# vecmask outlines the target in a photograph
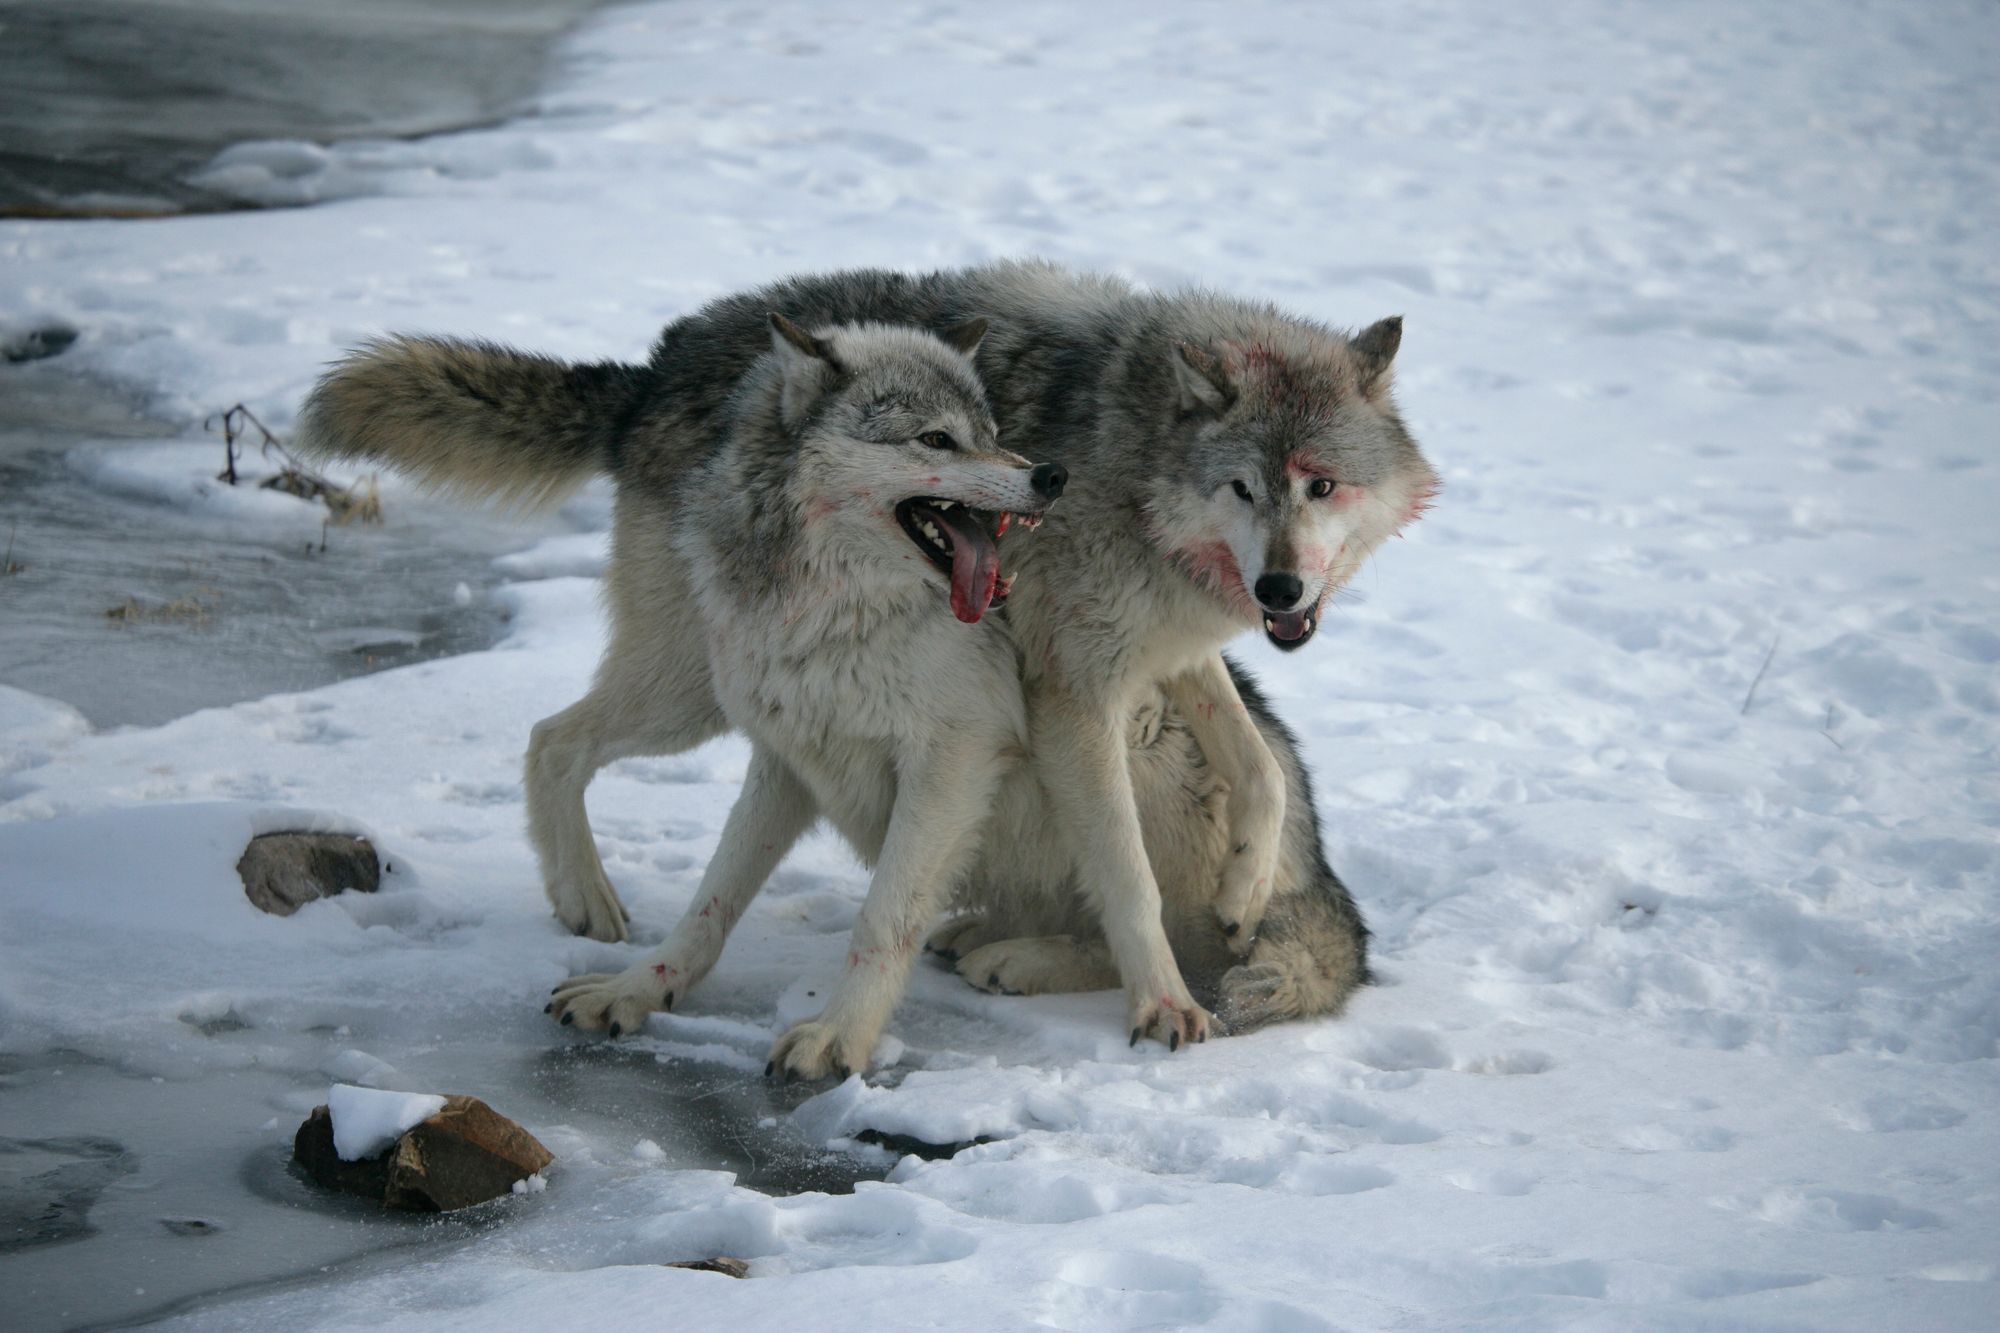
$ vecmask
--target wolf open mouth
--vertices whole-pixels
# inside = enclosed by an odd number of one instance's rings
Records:
[[[977,623],[988,609],[1003,605],[1013,580],[999,576],[998,540],[1015,519],[1028,528],[1040,526],[1041,515],[976,509],[956,501],[927,497],[913,497],[896,505],[896,517],[910,539],[950,581],[950,600],[955,617],[967,624]]]
[[[1269,642],[1282,651],[1295,651],[1309,641],[1317,630],[1321,608],[1324,601],[1302,610],[1284,613],[1264,611],[1262,623]]]

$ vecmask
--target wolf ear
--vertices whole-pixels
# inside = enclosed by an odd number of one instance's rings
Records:
[[[773,346],[782,359],[793,354],[822,361],[838,368],[830,342],[810,334],[780,313],[772,310],[768,316],[774,335]]]
[[[969,358],[975,355],[988,331],[988,320],[984,317],[974,317],[951,328],[939,335],[944,342],[963,355]]]
[[[829,374],[840,369],[830,343],[807,332],[778,312],[769,312],[769,320],[773,333],[772,344],[781,372],[780,416],[787,428],[796,428],[823,390]]]
[[[1372,394],[1387,384],[1392,363],[1400,344],[1403,320],[1401,315],[1384,318],[1355,335],[1350,344],[1359,364],[1361,389],[1364,394]]]
[[[1223,412],[1234,402],[1236,391],[1224,367],[1209,351],[1189,343],[1176,341],[1173,346],[1172,364],[1179,396],[1179,410],[1184,414],[1200,411]]]

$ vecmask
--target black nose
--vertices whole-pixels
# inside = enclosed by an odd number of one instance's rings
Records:
[[[1270,572],[1262,575],[1255,581],[1254,592],[1259,602],[1269,610],[1288,611],[1294,608],[1304,593],[1303,583],[1297,575],[1285,572]]]
[[[1067,483],[1067,471],[1061,464],[1044,463],[1034,467],[1031,473],[1030,482],[1032,489],[1038,494],[1053,500],[1061,496]]]

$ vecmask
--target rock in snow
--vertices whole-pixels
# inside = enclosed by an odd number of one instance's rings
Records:
[[[327,1104],[316,1108],[295,1135],[294,1158],[320,1185],[382,1200],[385,1206],[412,1211],[451,1211],[509,1194],[518,1182],[533,1177],[555,1159],[529,1132],[474,1097],[411,1095],[335,1087]],[[349,1159],[340,1146],[349,1142],[350,1128],[358,1142],[375,1144],[375,1155]],[[382,1126],[402,1120],[412,1111],[427,1111],[421,1118],[384,1138]]]
[[[356,835],[300,832],[277,832],[252,838],[236,868],[249,900],[264,912],[289,917],[307,902],[348,890],[375,892],[381,880],[380,862],[370,840]]]

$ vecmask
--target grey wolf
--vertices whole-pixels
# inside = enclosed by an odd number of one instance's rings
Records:
[[[1126,988],[1133,1030],[1177,1044],[1206,1037],[1210,1016],[1191,996],[1174,955],[1230,962],[1214,992],[1239,1025],[1337,1009],[1365,976],[1365,930],[1320,853],[1316,820],[1294,745],[1215,649],[1255,623],[1284,648],[1312,638],[1329,598],[1384,538],[1419,512],[1435,482],[1387,394],[1400,323],[1386,320],[1351,338],[1260,306],[1203,294],[1160,296],[1034,264],[1013,264],[921,277],[866,271],[795,280],[718,302],[664,330],[647,366],[570,365],[477,345],[408,340],[382,345],[327,378],[308,405],[300,440],[327,452],[381,457],[463,491],[532,502],[601,469],[620,478],[610,586],[615,638],[590,696],[535,728],[527,770],[531,827],[558,916],[583,934],[622,939],[625,917],[590,843],[582,793],[595,769],[621,755],[683,750],[732,724],[719,670],[692,645],[645,651],[711,592],[681,536],[626,494],[669,493],[702,452],[735,382],[766,352],[769,309],[789,309],[817,328],[879,319],[944,331],[989,317],[977,364],[1009,442],[1065,465],[1081,480],[1032,541],[1009,548],[1016,570],[1006,616],[1016,648],[1033,782],[1001,782],[990,831],[960,901],[971,912],[932,941],[974,979],[1004,989],[1054,989],[1101,982],[1107,958]],[[617,1029],[684,993],[661,983],[688,955],[564,991],[564,1019]],[[733,820],[711,874],[733,885],[769,872]],[[782,778],[753,771],[750,792]]]
[[[1293,954],[1259,930],[1273,896],[1302,889],[1282,875],[1300,866],[1286,765],[1258,726],[1218,651],[1241,630],[1258,627],[1281,649],[1298,650],[1316,634],[1330,599],[1384,540],[1422,513],[1438,483],[1392,400],[1392,364],[1401,340],[1401,319],[1384,319],[1350,336],[1261,304],[1205,292],[1155,293],[1037,263],[1008,263],[917,276],[869,270],[799,278],[716,303],[665,331],[654,363],[752,324],[761,308],[799,309],[812,319],[886,319],[939,329],[975,315],[991,320],[977,363],[997,420],[1010,444],[1064,465],[1076,483],[1036,538],[1019,546],[1007,621],[1021,648],[1031,756],[1064,857],[1126,992],[1131,1030],[1177,1044],[1205,1037],[1212,1018],[1191,996],[1168,939],[1164,899],[1147,846],[1126,740],[1129,721],[1162,695],[1219,779],[1228,851],[1215,889],[1203,897],[1223,937],[1248,969],[1222,988],[1223,1007],[1261,1013],[1270,970]],[[1362,958],[1358,916],[1329,954]],[[1358,966],[1329,989],[1331,1013],[1366,973]]]
[[[851,965],[823,1014],[781,1036],[773,1066],[809,1076],[862,1065],[893,1005],[919,941],[972,852],[1004,770],[1026,749],[1017,650],[989,611],[1006,599],[996,536],[1013,519],[1035,524],[1063,488],[1063,470],[1002,450],[969,356],[983,326],[962,325],[942,339],[917,330],[865,323],[823,324],[810,333],[775,315],[741,375],[683,363],[637,378],[611,367],[565,367],[484,345],[401,339],[367,348],[326,379],[308,404],[300,439],[314,451],[372,455],[450,487],[518,501],[545,499],[566,480],[607,468],[618,480],[609,583],[613,637],[590,695],[535,728],[528,769],[532,829],[558,913],[575,928],[623,912],[592,847],[581,799],[590,772],[617,755],[679,750],[733,727],[752,739],[751,767],[695,902],[659,954],[624,980],[644,987],[645,1008],[670,1006],[711,968],[731,927],[789,847],[818,818],[828,819],[875,870],[852,936]],[[550,1004],[568,1022],[591,997],[618,997],[617,977],[567,982]]]

